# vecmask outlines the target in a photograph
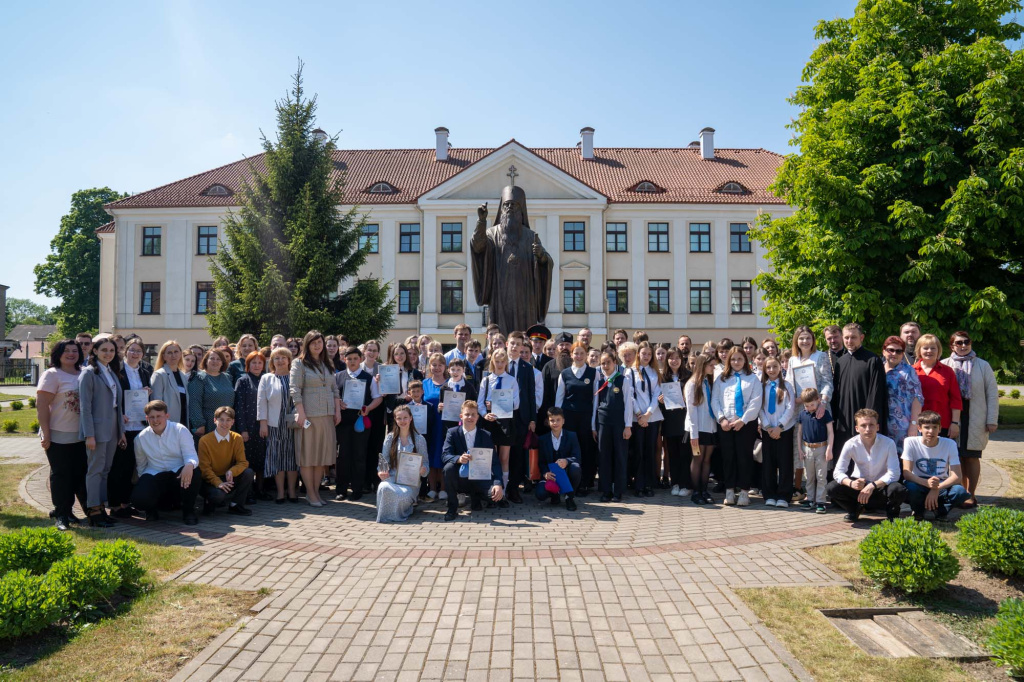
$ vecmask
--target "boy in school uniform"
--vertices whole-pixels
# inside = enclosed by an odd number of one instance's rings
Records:
[[[539,463],[543,481],[534,487],[535,495],[540,502],[549,498],[552,505],[559,505],[559,492],[548,492],[545,482],[555,482],[555,474],[551,472],[550,465],[555,464],[565,470],[574,491],[565,493],[565,506],[568,511],[575,511],[577,507],[575,500],[575,492],[579,487],[582,476],[580,463],[581,455],[581,448],[576,434],[563,428],[565,423],[564,414],[561,408],[550,407],[547,416],[550,431],[539,438]]]
[[[452,521],[458,518],[458,493],[468,493],[471,497],[471,511],[480,511],[483,507],[483,502],[486,497],[488,509],[497,506],[507,507],[504,497],[503,475],[499,458],[489,431],[478,427],[479,415],[477,402],[468,400],[463,403],[460,415],[462,424],[447,431],[442,453],[444,468],[445,489],[449,492],[445,520]],[[490,448],[492,452],[490,480],[472,480],[468,478],[469,451],[474,448]]]
[[[813,509],[820,514],[826,513],[825,501],[826,495],[826,479],[829,463],[833,458],[834,433],[831,414],[827,409],[821,419],[815,416],[820,400],[820,396],[815,388],[805,388],[800,395],[804,406],[798,417],[798,422],[801,426],[801,446],[806,472],[807,497],[803,504],[804,508]]]

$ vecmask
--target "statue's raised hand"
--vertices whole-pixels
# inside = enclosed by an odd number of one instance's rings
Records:
[[[482,221],[486,221],[488,213],[487,206],[486,202],[477,208],[478,222]]]
[[[544,254],[544,250],[542,246],[538,235],[535,232],[534,236],[534,240],[532,246],[532,252],[534,256],[539,258]]]

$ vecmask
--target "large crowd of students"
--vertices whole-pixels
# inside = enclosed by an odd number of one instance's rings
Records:
[[[581,497],[597,503],[618,503],[627,495],[648,499],[660,488],[695,505],[764,505],[781,509],[797,504],[816,514],[838,506],[852,522],[867,508],[894,518],[905,501],[919,520],[928,510],[942,519],[952,506],[974,507],[982,452],[998,422],[998,393],[992,368],[975,354],[968,332],[954,331],[944,360],[942,340],[909,321],[875,353],[863,347],[864,334],[858,324],[825,327],[821,347],[814,331],[801,325],[783,350],[774,338],[708,341],[698,350],[685,333],[673,344],[652,342],[644,331],[614,330],[611,341],[596,348],[590,329],[554,334],[541,325],[504,335],[492,325],[481,343],[464,323],[454,328],[456,346],[447,352],[427,334],[389,345],[383,364],[377,340],[354,346],[343,337],[310,331],[301,339],[275,335],[266,348],[248,333],[233,343],[221,336],[208,348],[165,341],[150,365],[139,337],[82,334],[55,344],[37,390],[38,431],[51,468],[52,515],[59,529],[81,521],[71,511],[77,498],[93,526],[109,527],[117,517],[158,518],[161,511],[180,510],[185,524],[198,524],[198,499],[204,515],[224,506],[231,515],[248,516],[256,502],[298,503],[301,495],[312,508],[376,495],[378,522],[403,521],[420,505],[444,503],[446,521],[459,518],[460,508],[509,507],[531,491],[537,502],[576,510]]]

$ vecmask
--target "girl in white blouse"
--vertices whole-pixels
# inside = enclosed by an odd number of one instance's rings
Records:
[[[509,475],[509,457],[510,449],[516,438],[514,420],[510,418],[499,418],[493,413],[491,396],[495,390],[511,389],[513,398],[512,411],[518,409],[520,405],[519,385],[516,379],[507,373],[508,355],[502,348],[492,351],[489,364],[489,374],[483,378],[479,392],[481,413],[497,447],[503,474],[503,484],[507,486]]]
[[[696,504],[713,504],[714,500],[708,489],[712,454],[716,447],[718,426],[711,405],[716,362],[713,356],[701,353],[696,357],[691,378],[687,382],[683,389],[686,406],[685,424],[690,436],[690,444],[693,457],[691,461],[691,476],[693,483],[693,492],[690,500]]]
[[[749,495],[747,491],[753,486],[754,461],[753,456],[754,445],[757,437],[758,417],[762,403],[762,385],[752,372],[742,348],[734,347],[729,352],[724,370],[714,384],[712,399],[712,409],[720,428],[719,443],[721,448],[723,471],[723,482],[726,489],[725,505],[749,506]]]
[[[765,362],[762,379],[763,392],[762,405],[759,417],[762,439],[762,475],[761,488],[767,506],[787,507],[793,492],[793,426],[798,415],[795,409],[795,392],[792,385],[782,377],[782,365],[778,358],[768,357]]]
[[[630,440],[630,447],[635,461],[634,476],[634,488],[637,496],[654,497],[653,489],[657,484],[659,478],[657,450],[658,436],[663,415],[659,406],[661,391],[660,382],[657,370],[651,364],[654,357],[653,349],[648,341],[640,342],[633,366],[627,370],[632,381],[635,432]]]

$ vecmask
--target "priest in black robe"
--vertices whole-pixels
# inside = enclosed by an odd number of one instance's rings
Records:
[[[864,335],[859,324],[851,323],[843,327],[843,341],[846,352],[838,356],[834,364],[835,392],[831,403],[835,425],[834,462],[846,441],[856,435],[854,416],[859,409],[868,408],[878,412],[879,433],[887,436],[888,410],[888,391],[884,366],[882,358],[862,347]]]

